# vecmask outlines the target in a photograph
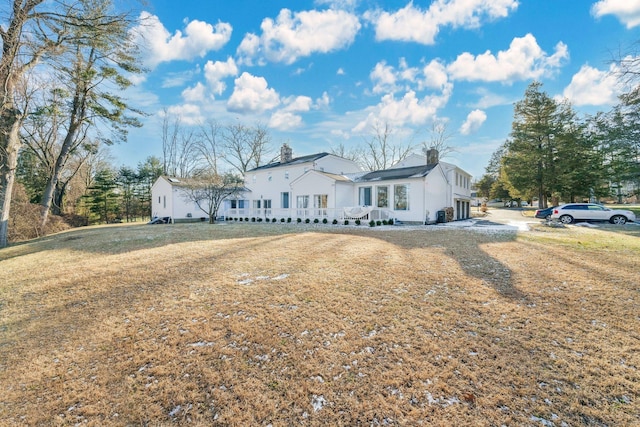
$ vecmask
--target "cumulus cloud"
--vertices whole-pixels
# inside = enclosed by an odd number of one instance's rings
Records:
[[[237,53],[241,64],[253,64],[255,59],[260,64],[266,60],[291,64],[301,57],[307,57],[314,53],[326,53],[347,47],[353,42],[361,26],[357,16],[344,10],[335,10],[331,9],[323,11],[312,10],[292,13],[289,9],[282,9],[275,20],[268,18],[264,19],[261,25],[262,32],[260,36],[253,34],[247,34],[238,48]]]
[[[373,85],[372,92],[375,94],[412,90],[415,86],[419,90],[432,89],[439,90],[443,90],[450,84],[445,66],[438,60],[433,60],[422,68],[409,66],[404,58],[401,58],[397,67],[392,66],[383,61],[380,62],[375,65],[369,76]]]
[[[640,25],[640,0],[600,0],[592,6],[591,12],[595,17],[599,18],[605,15],[613,15],[625,25],[629,29]]]
[[[179,117],[182,124],[189,125],[196,125],[202,122],[204,117],[199,106],[191,103],[187,103],[181,105],[171,106],[167,109],[167,113],[169,117]]]
[[[513,39],[508,50],[500,51],[495,55],[489,51],[476,56],[469,53],[460,54],[454,62],[447,66],[447,70],[453,79],[472,81],[483,81],[508,83],[518,80],[538,79],[551,74],[567,60],[569,55],[567,46],[560,41],[556,46],[553,55],[548,55],[541,49],[533,35],[528,34],[524,37]]]
[[[204,57],[208,52],[218,50],[228,42],[231,36],[232,28],[230,24],[220,22],[214,25],[198,20],[194,20],[188,23],[183,32],[178,30],[173,35],[166,29],[157,16],[143,11],[140,16],[141,24],[132,30],[132,36],[137,44],[142,47],[145,56],[143,60],[146,66],[153,68],[160,63],[176,60],[191,60],[197,57]]]
[[[451,94],[451,86],[440,94],[428,95],[419,99],[414,91],[407,91],[402,98],[397,99],[393,94],[388,94],[383,97],[378,105],[368,108],[368,115],[353,128],[353,132],[362,132],[378,123],[383,123],[387,122],[399,127],[406,125],[414,125],[423,124],[429,120],[436,117],[437,111],[445,106],[449,99]]]
[[[487,117],[485,112],[481,110],[477,109],[470,112],[467,116],[466,121],[461,125],[460,131],[462,135],[468,135],[477,131],[482,125],[486,120]]]
[[[410,2],[403,8],[392,13],[384,11],[375,11],[366,13],[364,17],[374,24],[377,40],[388,40],[409,41],[429,45],[434,44],[437,35],[441,27],[445,26],[471,28],[479,27],[484,20],[491,20],[505,17],[518,7],[518,0],[435,0],[426,11],[421,9]]]
[[[273,88],[269,88],[266,79],[252,75],[249,73],[245,72],[235,80],[235,85],[234,90],[227,103],[227,108],[231,111],[242,113],[260,113],[277,107],[280,103],[280,96]]]
[[[205,64],[204,69],[205,78],[212,91],[216,95],[221,95],[226,88],[226,83],[222,80],[227,77],[236,76],[238,73],[238,68],[233,58],[229,57],[226,62],[220,61],[209,61]]]
[[[618,96],[623,92],[619,82],[614,73],[616,66],[612,65],[609,71],[602,71],[587,65],[583,65],[579,71],[572,78],[571,83],[563,90],[563,97],[568,98],[575,106],[590,105],[596,106],[607,105],[614,105],[618,100]]]
[[[181,94],[182,98],[188,103],[201,102],[206,99],[206,87],[202,83],[198,82],[195,86],[183,90]]]

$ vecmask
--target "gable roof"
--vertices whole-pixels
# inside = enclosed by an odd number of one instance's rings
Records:
[[[287,162],[275,162],[265,165],[257,167],[253,169],[246,171],[251,172],[284,166],[290,166],[312,162],[327,156],[329,155],[329,153],[324,152],[295,158]]]
[[[401,168],[389,169],[370,172],[358,178],[354,179],[354,182],[359,182],[376,181],[413,178],[425,177],[432,170],[438,165],[436,164],[431,164],[429,165],[425,165]]]

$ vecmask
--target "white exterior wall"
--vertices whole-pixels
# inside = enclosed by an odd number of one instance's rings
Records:
[[[152,187],[152,216],[163,217],[171,217],[175,220],[188,219],[187,214],[191,214],[191,218],[197,218],[206,217],[206,214],[199,209],[194,203],[184,199],[182,189],[178,186],[172,185],[165,177],[160,177]]]
[[[424,187],[424,198],[425,202],[424,209],[424,216],[428,222],[435,222],[437,218],[437,211],[443,210],[447,207],[450,207],[452,202],[450,196],[450,192],[447,180],[442,170],[438,167],[436,167],[427,175],[428,179],[426,184]]]
[[[160,177],[152,186],[152,216],[163,217],[172,216],[172,186],[164,177]]]

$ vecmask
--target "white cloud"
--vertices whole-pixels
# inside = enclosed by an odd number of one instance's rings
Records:
[[[276,111],[271,117],[268,123],[268,127],[283,131],[294,129],[300,127],[302,124],[302,120],[301,116],[297,115],[292,112],[286,111]]]
[[[409,66],[404,58],[401,58],[397,68],[389,65],[384,61],[377,63],[369,76],[373,84],[373,94],[412,90],[416,85],[419,90],[431,89],[444,90],[449,83],[445,66],[437,60],[433,60],[421,69]]]
[[[397,90],[396,83],[397,78],[395,69],[391,66],[387,65],[386,61],[381,61],[376,64],[370,74],[370,78],[374,84],[373,89],[373,93],[393,92]]]
[[[616,67],[614,64],[609,71],[602,71],[587,65],[583,65],[579,71],[572,78],[571,83],[563,90],[563,97],[568,98],[575,106],[590,105],[598,106],[603,105],[614,105],[618,100],[617,96],[622,93],[619,81],[613,73]]]
[[[282,9],[275,21],[269,18],[264,19],[261,25],[262,35],[247,34],[241,43],[237,51],[240,64],[252,64],[255,58],[262,64],[265,60],[290,64],[294,62],[301,57],[309,56],[314,53],[326,53],[347,47],[353,42],[361,25],[356,15],[341,10],[305,11],[293,13],[287,9]]]
[[[220,22],[214,25],[198,20],[194,20],[188,23],[183,32],[178,30],[172,36],[160,21],[158,17],[147,12],[142,12],[140,16],[141,24],[132,30],[132,35],[136,43],[141,46],[145,56],[143,60],[146,66],[153,68],[160,63],[176,60],[191,60],[197,57],[204,57],[208,52],[220,49],[230,40],[232,29],[230,24]]]
[[[189,125],[196,125],[202,122],[203,118],[201,110],[199,106],[194,104],[187,103],[181,105],[171,106],[167,108],[167,114],[171,117],[180,117],[182,124]]]
[[[361,132],[369,128],[377,123],[389,123],[396,127],[401,127],[406,124],[413,125],[423,124],[429,120],[436,117],[437,111],[445,106],[448,101],[451,94],[452,85],[449,85],[441,94],[429,95],[419,99],[414,91],[409,91],[400,99],[396,99],[393,94],[388,94],[383,97],[378,105],[368,108],[368,114],[366,118],[358,123],[353,129],[354,132]]]
[[[280,98],[277,92],[273,88],[269,88],[266,79],[254,76],[246,72],[235,80],[235,85],[234,90],[228,101],[227,106],[229,110],[242,113],[260,113],[277,107],[280,103]]]
[[[203,102],[206,98],[206,87],[202,83],[198,82],[194,87],[188,88],[182,91],[181,95],[184,100],[189,103],[198,102]]]
[[[470,112],[467,116],[466,121],[461,125],[460,131],[462,135],[468,135],[477,131],[482,125],[486,120],[487,116],[485,112],[481,110],[477,109]]]
[[[640,25],[640,0],[600,0],[593,5],[591,11],[594,16],[599,18],[605,15],[613,15],[623,23],[625,24],[627,29],[629,29]]]
[[[483,20],[489,20],[506,17],[510,12],[518,7],[518,0],[436,0],[430,5],[428,10],[423,10],[409,2],[404,8],[392,13],[383,11],[367,12],[364,17],[374,23],[377,40],[389,40],[410,41],[428,45],[434,44],[436,36],[442,26],[473,28],[479,27]]]
[[[447,69],[453,79],[472,81],[497,81],[505,83],[510,83],[517,80],[537,79],[552,73],[567,60],[569,56],[567,46],[561,42],[556,45],[554,54],[549,56],[541,49],[533,35],[529,34],[523,37],[513,39],[508,50],[500,51],[495,55],[488,51],[482,54],[475,56],[469,53],[460,54],[454,62],[448,65]]]
[[[425,78],[419,82],[421,88],[424,87],[434,89],[443,89],[447,85],[449,81],[447,73],[446,68],[439,60],[433,60],[424,67],[422,71]]]
[[[227,87],[223,80],[225,77],[236,76],[238,73],[238,68],[233,58],[229,57],[226,62],[218,61],[209,61],[205,64],[204,69],[205,78],[213,93],[217,95],[221,95]]]

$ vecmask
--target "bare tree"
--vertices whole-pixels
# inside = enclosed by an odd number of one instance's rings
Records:
[[[240,194],[244,190],[243,185],[243,180],[237,176],[229,173],[224,175],[212,174],[208,174],[186,182],[182,189],[184,193],[184,199],[189,202],[193,202],[200,210],[208,216],[209,223],[214,224],[221,204],[225,198],[230,198]]]
[[[222,135],[223,128],[215,119],[209,119],[199,125],[200,131],[197,139],[195,142],[195,148],[206,167],[209,172],[218,175],[219,162],[223,156]]]
[[[361,150],[357,147],[348,148],[343,144],[345,143],[341,143],[336,146],[331,146],[330,153],[339,157],[357,162],[359,161],[362,156]]]
[[[162,125],[163,174],[178,177],[185,178],[194,176],[200,173],[199,158],[200,153],[198,139],[196,133],[193,129],[187,129],[182,126],[181,116],[171,117],[166,108],[163,112]]]
[[[258,124],[254,127],[250,127],[240,123],[226,125],[223,133],[224,149],[225,153],[224,160],[241,174],[244,175],[247,170],[260,166],[269,162],[264,160],[272,153],[270,144],[271,140],[267,129],[262,125]]]
[[[438,158],[444,158],[458,151],[454,147],[449,144],[450,139],[456,134],[448,130],[446,121],[435,121],[427,132],[428,132],[427,138],[421,142],[421,147],[422,151],[425,156],[429,149],[436,149],[438,153]]]
[[[410,154],[413,147],[409,144],[405,145],[393,143],[393,138],[394,130],[388,122],[381,123],[377,122],[371,129],[371,134],[364,142],[364,147],[361,152],[360,160],[363,166],[369,170],[383,170],[404,159]]]

